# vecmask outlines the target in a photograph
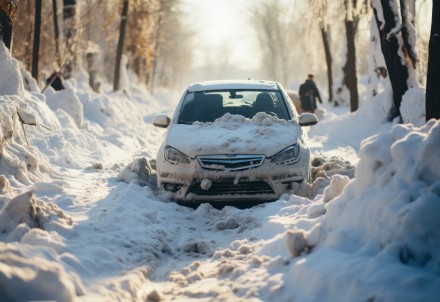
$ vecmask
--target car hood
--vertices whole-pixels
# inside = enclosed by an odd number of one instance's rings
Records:
[[[213,123],[195,123],[191,125],[177,124],[171,125],[167,136],[167,144],[179,150],[192,158],[201,155],[226,154],[263,154],[269,157],[277,153],[287,147],[297,142],[299,133],[299,127],[295,122],[291,121],[279,120],[278,118],[266,115],[250,120],[240,116],[227,115],[222,118],[217,120]]]

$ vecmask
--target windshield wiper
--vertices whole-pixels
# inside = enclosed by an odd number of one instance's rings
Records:
[[[182,121],[182,120],[177,123],[182,124],[191,125],[194,123],[192,122],[186,121]]]

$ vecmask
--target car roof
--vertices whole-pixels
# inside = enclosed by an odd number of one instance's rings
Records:
[[[261,90],[279,90],[278,83],[273,81],[253,80],[222,80],[220,81],[207,81],[195,83],[189,86],[188,90],[189,92],[206,91],[211,91],[233,89],[238,89]]]

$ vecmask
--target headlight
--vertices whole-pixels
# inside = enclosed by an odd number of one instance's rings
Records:
[[[189,164],[190,162],[190,158],[181,152],[169,146],[166,146],[164,152],[166,162],[167,161],[173,164]]]
[[[298,144],[295,144],[281,151],[272,157],[272,162],[278,164],[282,164],[289,165],[294,163],[297,162],[300,156],[300,149]]]

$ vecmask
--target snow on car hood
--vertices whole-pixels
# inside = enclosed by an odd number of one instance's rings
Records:
[[[257,113],[251,120],[239,115],[226,114],[212,123],[201,123],[197,122],[191,125],[178,124],[174,124],[170,127],[167,140],[167,144],[194,158],[199,155],[224,154],[263,154],[269,157],[277,153],[287,147],[297,142],[298,136],[298,125],[293,121],[289,121],[283,120],[265,113]]]

